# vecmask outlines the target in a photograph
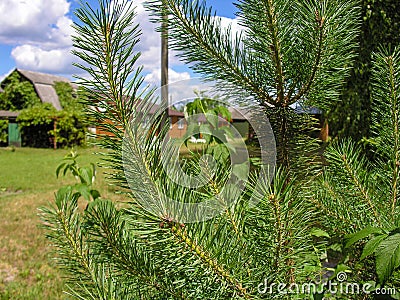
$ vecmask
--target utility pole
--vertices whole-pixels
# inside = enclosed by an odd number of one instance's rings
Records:
[[[161,105],[165,108],[165,112],[163,113],[160,125],[162,129],[168,121],[168,111],[169,103],[168,98],[169,100],[168,93],[169,95],[168,86],[168,56],[169,58],[168,49],[168,17],[166,0],[163,0],[163,14],[161,28],[161,87]]]

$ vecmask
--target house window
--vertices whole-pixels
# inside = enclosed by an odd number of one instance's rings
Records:
[[[183,128],[184,130],[184,119],[183,118],[179,118],[178,121],[178,129],[182,130]]]

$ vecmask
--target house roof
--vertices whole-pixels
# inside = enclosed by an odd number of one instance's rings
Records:
[[[14,119],[18,117],[19,113],[19,112],[12,111],[8,111],[0,110],[0,119]]]
[[[297,114],[306,114],[317,115],[321,115],[322,113],[322,111],[318,108],[310,106],[304,106],[300,103],[298,101],[291,105],[291,106]]]
[[[161,108],[160,104],[154,103],[150,106],[149,114],[154,115],[152,114],[159,113]],[[184,117],[184,113],[169,107],[168,110],[168,116],[173,116]],[[137,105],[137,109],[140,110],[142,109],[143,104],[142,100],[139,100]]]
[[[49,103],[53,105],[57,110],[61,110],[62,108],[57,94],[53,86],[52,85],[38,84],[34,84],[35,86],[36,91],[40,99],[45,103]]]
[[[64,77],[43,73],[26,70],[16,68],[15,71],[17,72],[32,83],[39,97],[43,103],[49,103],[53,105],[57,110],[61,110],[62,108],[56,92],[54,88],[55,82],[65,82],[71,84],[72,87],[76,89],[77,85],[70,82],[70,80]]]
[[[70,83],[70,80],[64,77],[43,73],[25,70],[20,69],[16,69],[17,71],[34,84],[51,85],[52,85],[56,82],[65,82]]]

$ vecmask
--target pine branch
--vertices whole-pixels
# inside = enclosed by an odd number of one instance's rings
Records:
[[[377,138],[377,151],[383,153],[384,165],[389,159],[390,163],[389,165],[391,172],[390,179],[390,197],[391,213],[393,220],[399,196],[400,164],[400,135],[399,124],[400,120],[399,111],[400,83],[399,69],[400,61],[399,52],[397,48],[391,53],[383,50],[374,56],[374,60],[375,66],[372,71],[373,88],[372,92],[373,104],[373,117],[375,121],[372,126]]]
[[[68,280],[71,282],[80,282],[84,290],[90,292],[95,292],[103,293],[104,291],[101,286],[97,272],[99,265],[88,246],[87,237],[83,230],[81,218],[78,209],[78,199],[80,195],[74,192],[71,186],[58,191],[56,194],[56,206],[52,208],[40,208],[40,215],[47,233],[47,238],[51,240],[57,252],[57,259],[59,266],[68,272]]]
[[[376,186],[376,180],[374,180],[374,175],[371,171],[372,169],[366,160],[361,154],[359,149],[355,147],[353,142],[349,141],[342,142],[333,144],[326,149],[326,153],[327,161],[329,165],[326,170],[328,179],[334,184],[335,190],[340,191],[343,195],[343,201],[347,202],[342,204],[351,216],[352,212],[361,212],[365,206],[369,208],[368,212],[372,213],[372,217],[362,214],[358,217],[362,220],[365,215],[366,219],[360,223],[363,227],[371,222],[375,222],[382,225],[384,215],[384,206],[380,203],[378,194],[379,190]],[[334,200],[339,201],[342,197]],[[348,202],[350,198],[352,201]]]
[[[210,80],[220,80],[248,91],[259,99],[262,99],[268,103],[273,103],[273,99],[248,72],[251,72],[252,60],[251,56],[245,48],[243,44],[242,35],[237,35],[232,37],[230,28],[225,30],[221,28],[221,23],[212,12],[212,10],[206,8],[205,3],[201,4],[197,1],[173,0],[159,1],[148,1],[147,7],[152,10],[155,22],[161,21],[162,15],[160,14],[163,3],[168,7],[168,11],[170,15],[168,27],[168,32],[170,39],[170,47],[178,52],[178,56],[184,61],[192,66],[195,71],[202,73]]]
[[[268,27],[271,33],[270,32],[271,39],[271,43],[270,48],[272,56],[272,61],[275,67],[275,79],[276,83],[277,97],[276,102],[281,103],[284,101],[284,80],[285,82],[282,63],[282,57],[280,43],[278,36],[277,16],[276,15],[273,0],[263,0],[262,2],[265,8],[268,21]]]
[[[313,84],[314,84],[316,75],[321,63],[322,53],[324,38],[324,28],[325,18],[319,15],[318,9],[316,11],[316,25],[318,36],[316,53],[315,57],[315,61],[312,66],[310,76],[307,82],[303,86],[297,94],[292,98],[291,97],[292,91],[290,91],[287,97],[287,101],[290,105],[298,101],[309,92]]]

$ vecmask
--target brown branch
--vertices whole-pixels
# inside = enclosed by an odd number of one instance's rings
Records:
[[[269,24],[268,25],[271,35],[271,40],[270,51],[272,56],[272,60],[275,65],[275,78],[277,93],[278,93],[277,100],[278,103],[283,103],[284,99],[284,74],[282,62],[282,58],[280,45],[278,37],[278,29],[276,15],[274,9],[273,0],[265,1],[266,6],[266,10]]]
[[[219,265],[217,261],[211,258],[209,254],[193,240],[189,237],[185,229],[181,225],[176,223],[171,227],[171,231],[174,235],[180,241],[185,243],[191,251],[192,251],[216,273],[220,276],[227,282],[236,290],[237,290],[240,295],[247,299],[252,299],[253,297],[247,293],[246,289],[242,285],[242,284],[230,275],[229,272],[224,269],[223,266]]]

